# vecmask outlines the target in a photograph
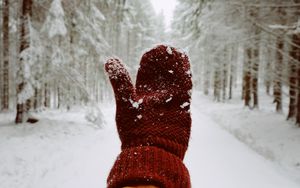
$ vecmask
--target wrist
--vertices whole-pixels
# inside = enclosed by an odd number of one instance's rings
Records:
[[[118,157],[113,167],[107,180],[108,188],[114,188],[130,186],[143,185],[154,185],[158,188],[190,188],[190,179],[188,171],[183,163],[182,159],[172,153],[168,152],[163,149],[152,146],[143,146],[141,147],[135,147],[124,149]]]
[[[158,188],[158,187],[150,185],[142,185],[144,186],[139,186],[129,187],[127,186],[122,188]]]

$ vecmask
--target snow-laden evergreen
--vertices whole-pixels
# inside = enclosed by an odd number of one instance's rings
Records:
[[[53,38],[55,36],[62,36],[66,35],[67,31],[67,29],[65,25],[64,16],[64,11],[61,2],[61,0],[53,0],[53,1],[49,10],[49,12],[46,18],[46,20],[42,28],[42,32],[46,32],[47,33],[49,38]]]
[[[26,100],[27,100],[34,96],[34,88],[40,88],[41,80],[42,68],[42,64],[40,64],[41,57],[44,52],[44,48],[41,43],[40,37],[38,32],[32,25],[31,19],[30,21],[29,19],[28,24],[29,32],[28,30],[29,46],[20,52],[19,58],[22,59],[22,67],[23,73],[22,75],[24,83],[25,81],[24,87],[19,94],[17,103],[21,104],[26,102]]]

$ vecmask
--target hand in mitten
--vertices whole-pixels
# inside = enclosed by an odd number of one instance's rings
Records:
[[[190,180],[188,171],[182,162],[188,146],[191,126],[190,103],[192,84],[191,80],[190,65],[187,56],[174,48],[161,45],[144,54],[141,60],[136,81],[136,86],[134,86],[126,69],[119,59],[109,59],[105,65],[105,68],[108,73],[115,94],[116,104],[116,120],[118,132],[122,143],[122,151],[115,163],[108,178],[108,188],[115,188],[142,184],[149,185],[154,185],[167,188],[190,188]]]

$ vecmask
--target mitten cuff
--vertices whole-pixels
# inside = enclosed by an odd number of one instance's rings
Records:
[[[118,157],[113,167],[107,180],[107,188],[121,188],[125,186],[149,185],[153,185],[157,186],[161,188],[190,188],[190,177],[187,169],[183,163],[183,161],[175,155],[168,152],[164,150],[154,146],[139,146],[141,147],[136,147],[124,149]]]

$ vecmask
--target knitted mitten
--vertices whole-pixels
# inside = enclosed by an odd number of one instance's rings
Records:
[[[189,60],[187,56],[176,49],[168,46],[160,45],[144,54],[141,60],[136,81],[136,86],[134,86],[126,69],[119,59],[109,59],[105,65],[105,68],[108,74],[115,94],[116,106],[116,122],[119,135],[122,143],[121,147],[122,151],[115,162],[107,180],[107,184],[108,188],[119,188],[124,186],[145,185],[155,185],[162,188],[190,188],[190,179],[188,171],[183,163],[183,159],[188,146],[191,126],[190,104],[192,84]]]

